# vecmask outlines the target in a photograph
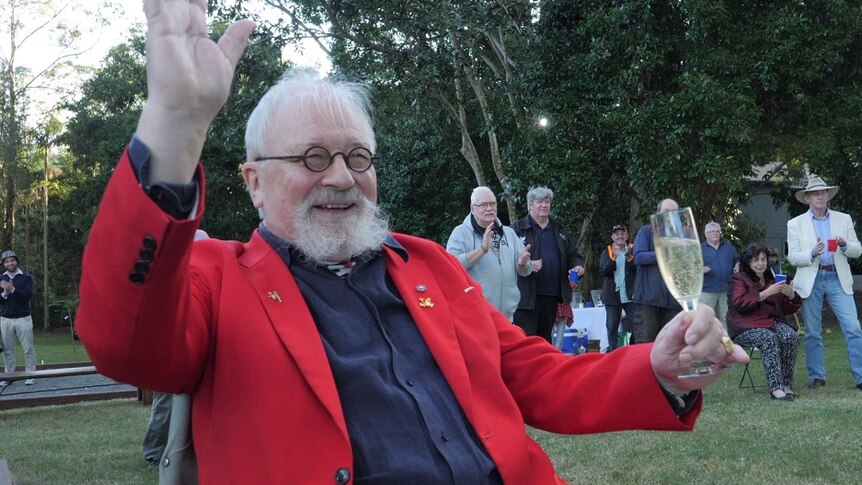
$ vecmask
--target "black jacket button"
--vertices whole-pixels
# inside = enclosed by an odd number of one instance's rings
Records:
[[[156,240],[153,236],[147,235],[148,236],[144,236],[142,245],[144,249],[154,250],[157,248],[157,244]]]
[[[154,251],[152,250],[146,249],[142,249],[139,254],[142,261],[150,262],[153,261],[154,257]]]
[[[335,482],[340,485],[348,483],[350,479],[350,471],[346,468],[339,468],[335,475]]]
[[[138,273],[131,273],[129,276],[129,280],[133,283],[138,285],[143,284],[144,280],[144,276],[142,274]]]
[[[134,269],[136,273],[145,274],[149,272],[150,266],[148,261],[141,260],[137,260],[134,265]]]

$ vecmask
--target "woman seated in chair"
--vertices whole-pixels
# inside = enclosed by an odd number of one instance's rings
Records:
[[[744,250],[740,258],[739,272],[732,276],[729,283],[727,324],[730,337],[739,345],[759,348],[772,399],[790,401],[794,395],[792,388],[794,370],[798,349],[797,331],[785,319],[801,307],[801,298],[787,281],[775,283],[775,278],[768,268],[768,249],[764,244],[752,243]]]

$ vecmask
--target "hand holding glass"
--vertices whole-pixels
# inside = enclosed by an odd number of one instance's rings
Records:
[[[672,295],[678,300],[684,311],[696,311],[703,284],[703,258],[696,226],[690,207],[677,210],[663,212],[650,216],[658,265],[664,281]],[[709,375],[715,372],[710,361],[693,362],[689,372],[677,376],[681,378]]]

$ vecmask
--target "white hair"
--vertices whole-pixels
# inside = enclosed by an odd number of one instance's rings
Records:
[[[247,161],[254,161],[261,157],[274,155],[268,152],[270,139],[284,139],[285,133],[273,133],[279,118],[295,116],[313,109],[319,113],[324,122],[334,126],[342,126],[345,120],[358,120],[362,126],[356,126],[366,137],[372,154],[376,151],[376,141],[372,126],[371,107],[367,87],[358,83],[329,79],[321,79],[315,71],[308,69],[293,69],[285,72],[281,79],[266,92],[252,112],[247,122],[245,138]]]
[[[478,201],[480,195],[486,193],[492,195],[496,201],[496,196],[490,188],[486,186],[479,186],[474,188],[471,194],[471,204],[476,204]]]
[[[706,233],[712,227],[717,227],[720,231],[721,229],[721,225],[715,221],[711,221],[705,225],[704,229],[704,233]]]

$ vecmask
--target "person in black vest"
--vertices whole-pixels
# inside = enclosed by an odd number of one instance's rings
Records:
[[[33,340],[33,325],[30,306],[34,290],[33,278],[19,268],[19,261],[15,251],[7,250],[2,253],[2,264],[7,271],[0,276],[0,285],[2,301],[2,315],[0,319],[0,329],[2,333],[5,373],[15,372],[16,362],[14,346],[16,335],[24,350],[25,364],[25,370],[31,372],[36,370],[36,358]],[[31,385],[35,383],[35,379],[27,379],[24,385]],[[8,382],[2,381],[0,386],[5,386]]]

